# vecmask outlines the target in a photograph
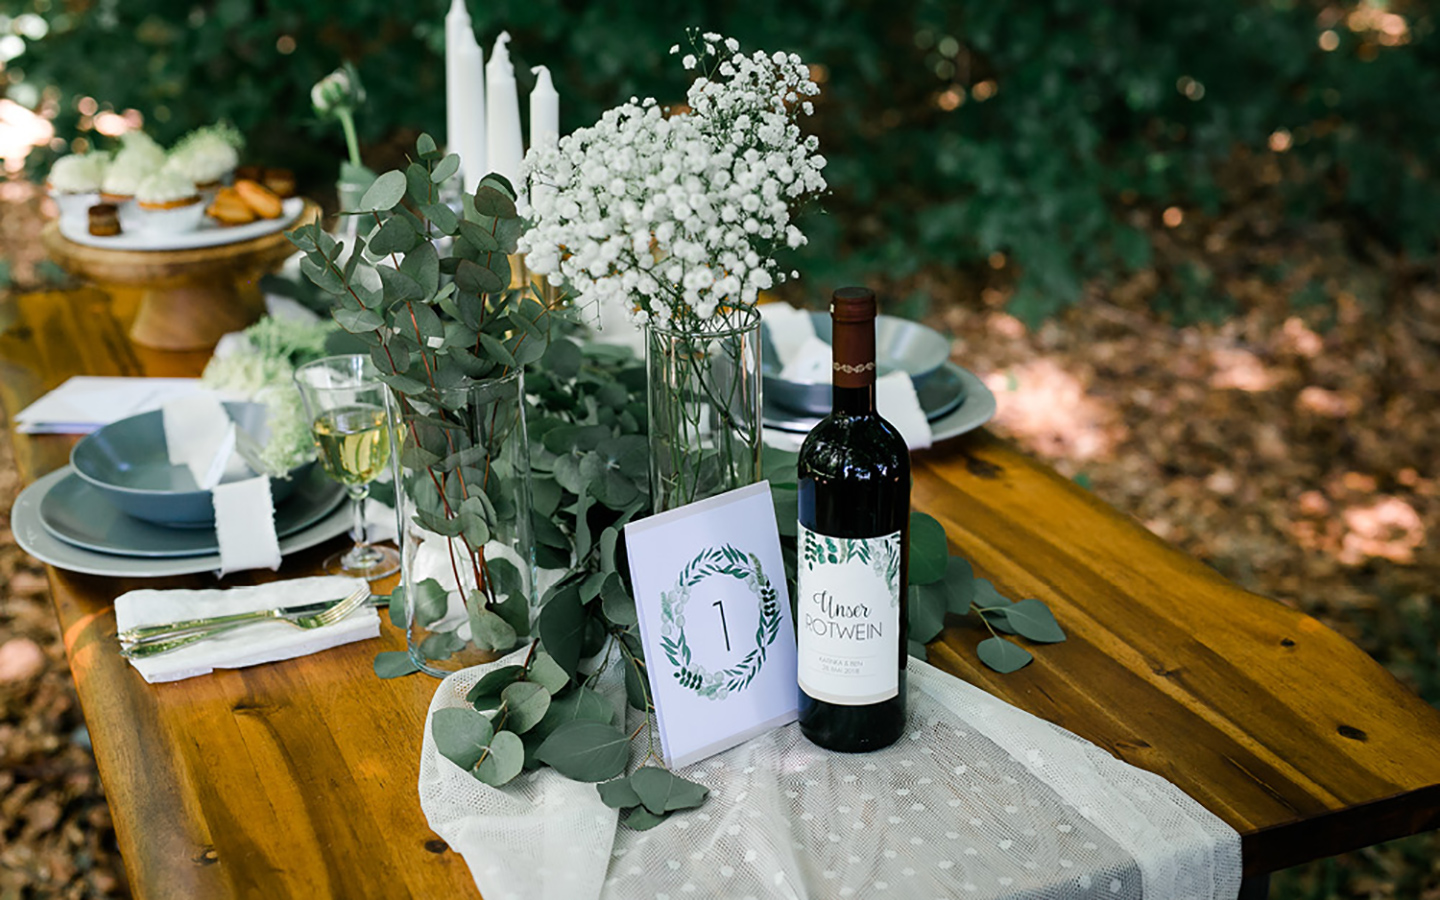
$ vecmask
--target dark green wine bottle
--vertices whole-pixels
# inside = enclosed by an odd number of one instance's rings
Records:
[[[865,288],[842,288],[833,294],[833,411],[806,436],[799,459],[797,619],[801,730],[814,744],[837,751],[864,752],[890,746],[905,728],[907,619],[906,609],[910,470],[908,450],[902,435],[876,411],[875,295]]]

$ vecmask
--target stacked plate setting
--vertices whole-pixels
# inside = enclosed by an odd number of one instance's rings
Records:
[[[145,577],[195,573],[218,569],[220,561],[210,492],[197,490],[187,468],[171,465],[166,450],[161,414],[158,410],[116,421],[83,438],[72,451],[71,464],[36,481],[18,497],[11,516],[16,539],[29,554],[58,567],[92,574]],[[345,532],[350,518],[339,508],[345,495],[343,486],[327,478],[319,467],[309,463],[292,470],[288,478],[272,478],[276,530],[283,554],[310,547]],[[263,429],[264,407],[258,404],[225,404],[232,420],[252,434]]]
[[[878,377],[899,370],[910,375],[919,403],[929,422],[934,440],[943,440],[977,428],[995,415],[996,407],[994,396],[977,376],[949,360],[950,340],[933,329],[909,320],[883,315],[876,318],[876,357]],[[831,385],[827,383],[803,383],[782,379],[778,353],[766,333],[762,350],[763,420],[765,427],[796,434],[808,433],[831,409]],[[815,335],[827,344],[831,342],[831,318],[826,312],[811,312]]]

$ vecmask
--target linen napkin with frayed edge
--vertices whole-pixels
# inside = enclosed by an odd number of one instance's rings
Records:
[[[379,635],[380,621],[375,607],[363,606],[341,621],[321,628],[307,630],[279,621],[264,621],[242,627],[151,658],[129,660],[132,665],[148,683],[169,682],[207,674],[218,668],[239,668],[301,656]],[[118,632],[141,626],[335,600],[345,597],[365,583],[360,579],[332,576],[320,576],[231,589],[177,590],[140,589],[123,594],[114,601]]]

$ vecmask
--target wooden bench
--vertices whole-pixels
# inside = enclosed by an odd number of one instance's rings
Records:
[[[1049,603],[1071,638],[1039,650],[1034,664],[1002,677],[977,664],[973,646],[987,634],[979,624],[954,618],[929,650],[934,663],[1174,783],[1241,833],[1248,892],[1261,896],[1270,871],[1436,827],[1440,818],[1440,713],[1412,694],[1358,648],[1311,617],[1237,588],[1089,493],[983,431],[915,455],[914,504],[944,522],[958,552],[1011,597],[1037,596]],[[423,721],[436,682],[422,675],[382,682],[371,673],[374,653],[403,648],[403,635],[386,625],[381,638],[290,661],[150,687],[117,654],[112,598],[136,586],[195,587],[213,582],[209,575],[140,582],[50,570],[53,598],[131,884],[140,897],[427,897],[476,895],[468,869],[426,826],[415,792]],[[23,296],[0,340],[0,401],[11,415],[73,374],[174,376],[198,374],[208,353],[164,353],[135,346],[125,338],[130,310],[94,290]],[[73,437],[14,435],[16,456],[26,482],[65,464]],[[287,558],[281,578],[315,571],[331,545]],[[274,576],[247,572],[225,583],[254,583]]]

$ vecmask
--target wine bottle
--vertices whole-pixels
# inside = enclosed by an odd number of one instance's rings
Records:
[[[837,751],[862,752],[880,749],[895,742],[905,728],[907,617],[906,607],[910,471],[908,449],[899,431],[876,412],[875,295],[865,288],[842,288],[832,295],[833,409],[805,438],[798,461],[797,621],[801,731],[814,744]]]

